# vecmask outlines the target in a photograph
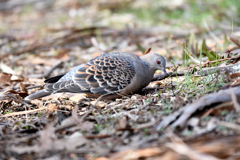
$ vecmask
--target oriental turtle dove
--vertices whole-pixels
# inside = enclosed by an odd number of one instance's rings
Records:
[[[160,69],[166,74],[165,66],[166,62],[164,57],[157,53],[149,53],[142,56],[138,56],[134,54],[125,52],[114,52],[110,53],[107,53],[90,60],[86,63],[80,65],[64,75],[60,75],[55,77],[50,78],[44,81],[46,84],[44,89],[30,95],[25,98],[25,100],[31,100],[47,96],[56,93],[64,92],[81,93],[103,95],[103,99],[112,99],[120,97],[124,95],[128,95],[140,90],[149,84],[152,79],[154,74],[156,70]]]

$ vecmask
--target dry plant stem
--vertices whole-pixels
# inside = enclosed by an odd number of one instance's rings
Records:
[[[228,60],[234,60],[239,59],[240,56],[236,57],[230,58],[226,58],[212,61],[208,61],[202,64],[198,64],[192,67],[188,67],[187,70],[201,65],[203,67],[208,64],[215,63],[213,62],[218,62]],[[234,64],[234,63],[233,62],[233,64]]]
[[[105,54],[106,52],[100,48],[99,44],[94,36],[93,38],[92,36],[91,41],[94,47],[98,49],[102,54]]]
[[[92,108],[86,112],[81,118],[81,119],[85,119],[92,111],[94,111],[95,108]]]
[[[102,114],[101,110],[97,107],[97,103],[106,95],[101,95],[101,96],[97,98],[96,102],[92,105],[101,116]]]
[[[0,118],[8,117],[11,116],[15,116],[19,115],[28,114],[41,111],[44,110],[48,109],[44,107],[43,108],[31,110],[26,111],[22,111],[13,113],[11,113],[0,116]]]
[[[209,34],[218,44],[222,44],[220,39],[212,32],[206,20],[203,20],[203,26],[205,27]]]
[[[212,61],[208,61],[202,64],[198,64],[194,66],[190,67],[189,66],[186,70],[196,67],[201,65],[203,67],[206,65],[211,64],[215,62],[221,62],[222,61],[235,59],[236,57],[232,58],[226,58]]]
[[[102,99],[104,99],[104,97],[110,94],[112,93],[109,93],[109,94],[105,94],[100,96],[100,97],[97,98],[96,102],[92,105],[100,115],[103,115],[101,111],[97,106],[98,102]],[[88,111],[83,117],[83,119],[94,110],[91,109],[89,113]],[[118,95],[112,95],[114,96],[118,96],[121,94],[115,93]],[[125,95],[120,95],[123,96]]]
[[[240,60],[240,56],[236,57],[235,57],[233,62],[232,63],[234,64]]]
[[[44,87],[41,85],[36,85],[38,86],[34,86],[26,87],[27,90],[32,89]],[[19,88],[20,88],[20,87],[19,86]]]
[[[102,115],[102,113],[100,109],[94,104],[93,105],[93,106],[100,115]]]
[[[204,108],[213,104],[227,102],[227,101],[231,101],[231,93],[229,89],[225,89],[227,90],[222,90],[216,93],[214,93],[207,95],[204,96],[198,100],[187,106],[183,107],[178,111],[170,115],[165,119],[157,126],[157,130],[163,129],[164,128],[170,125],[170,126],[174,128],[177,127],[183,128],[185,125],[187,120],[195,113],[199,110],[203,110]],[[238,87],[233,87],[232,89],[235,94],[237,98],[240,98],[240,86],[236,86]],[[172,121],[176,120],[175,121],[175,122]]]
[[[171,87],[171,91],[172,91],[174,98],[176,96],[173,90],[173,87]],[[173,86],[172,83],[172,76],[171,79],[171,86]]]

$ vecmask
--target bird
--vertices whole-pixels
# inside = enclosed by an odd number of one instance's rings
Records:
[[[87,62],[76,67],[64,75],[59,75],[45,80],[44,82],[46,84],[43,89],[27,96],[25,99],[29,101],[51,95],[51,94],[67,92],[76,93],[81,93],[92,94],[102,96],[102,99],[106,99],[108,100],[123,97],[121,96],[132,94],[140,90],[148,85],[151,81],[153,77],[156,70],[162,70],[167,76],[167,73],[165,69],[166,65],[166,61],[163,56],[156,52],[148,53],[141,56],[136,55],[132,53],[126,52],[112,52],[108,53],[105,53],[97,57],[92,59]]]

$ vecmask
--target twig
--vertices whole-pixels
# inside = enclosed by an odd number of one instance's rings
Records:
[[[174,97],[176,96],[173,90],[172,80],[172,76],[171,79],[171,87],[172,85],[171,90]]]
[[[102,54],[103,54],[107,53],[102,49],[100,47],[95,37],[93,37],[92,36],[91,41],[94,47],[98,49]]]
[[[87,111],[81,118],[81,119],[85,119],[92,111],[94,111],[95,108],[89,108],[91,109]]]
[[[48,108],[42,107],[44,108],[35,109],[33,110],[23,111],[12,113],[7,114],[0,116],[2,118],[6,117],[19,115],[28,114],[36,112],[47,109]]]
[[[233,69],[238,67],[236,66],[240,66],[240,64],[238,63],[236,64],[234,64],[221,67],[215,67],[205,68],[200,71],[196,71],[192,70],[191,72],[192,74],[195,73],[195,75],[203,75],[201,76],[206,75],[204,76],[211,74],[214,70],[214,72],[221,71],[226,71],[230,72],[235,70]],[[166,75],[162,73],[154,76],[152,80],[152,81],[161,80],[162,80],[169,77],[184,76],[186,71],[184,70],[195,68],[193,67],[189,67],[185,69],[180,71],[174,72],[168,72],[168,75]],[[223,59],[214,61],[210,61],[203,64],[202,65],[202,66],[208,63],[210,63],[230,59],[232,58],[225,58],[227,59]],[[197,66],[199,65],[195,65],[195,67]]]
[[[219,38],[211,31],[209,26],[208,25],[206,20],[204,18],[203,23],[203,24],[206,29],[209,33],[212,38],[219,44],[221,44],[221,42]]]
[[[240,64],[236,63],[238,64],[234,64],[221,67],[215,67],[205,68],[200,71],[198,71],[194,74],[198,76],[200,76],[198,75],[204,76],[208,75],[214,72],[215,73],[219,71],[222,72],[220,71],[229,72],[240,71]]]
[[[36,85],[38,86],[34,86],[26,87],[27,90],[32,89],[43,87],[42,85]],[[19,86],[18,88],[20,88]]]

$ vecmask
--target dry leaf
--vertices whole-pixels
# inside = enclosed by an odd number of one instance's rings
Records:
[[[2,72],[1,74],[0,72],[0,85],[2,85],[9,84],[11,80],[12,74]]]
[[[234,73],[230,75],[229,76],[229,80],[233,82],[231,85],[231,86],[235,86],[240,85],[240,72],[236,73]]]
[[[14,70],[10,67],[2,63],[0,64],[0,68],[3,72],[14,75],[15,74],[16,74]]]
[[[36,99],[35,100],[31,100],[31,104],[32,103],[36,105],[40,108],[44,107],[43,106],[43,101]]]
[[[237,45],[240,46],[240,37],[235,35],[229,35],[230,40]]]
[[[29,94],[26,92],[17,92],[14,90],[7,90],[6,93],[10,93],[18,95],[23,98],[24,97],[25,97]]]
[[[47,105],[47,110],[50,112],[55,112],[58,108],[57,104],[55,103],[51,103]]]
[[[75,95],[69,98],[69,100],[70,100],[77,103],[77,104],[81,103],[82,100],[87,99],[83,96],[78,94],[79,95]]]
[[[127,127],[128,122],[126,116],[122,117],[124,118],[119,119],[118,124],[118,129],[123,129]]]
[[[102,101],[98,101],[96,105],[98,108],[103,108],[108,104]],[[97,100],[89,102],[93,105],[95,105],[96,101]]]
[[[22,83],[20,83],[20,86],[21,90],[27,93],[28,92],[25,85]]]

